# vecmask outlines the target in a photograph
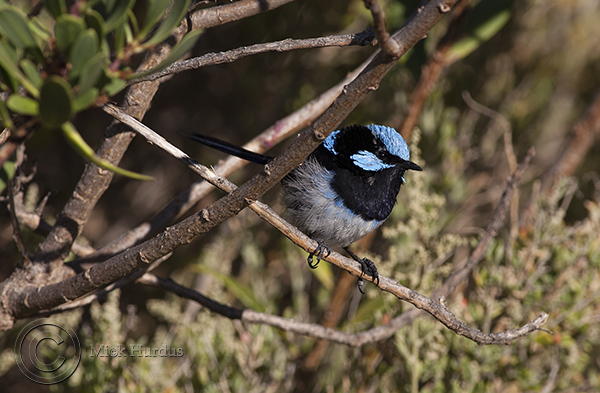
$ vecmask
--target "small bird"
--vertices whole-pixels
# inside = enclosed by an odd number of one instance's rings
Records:
[[[286,209],[286,219],[304,233],[318,242],[318,247],[310,253],[307,262],[312,269],[316,268],[319,262],[331,252],[330,245],[339,245],[355,260],[361,264],[362,272],[357,285],[363,294],[362,277],[366,273],[373,278],[373,282],[378,286],[379,276],[375,264],[367,258],[360,258],[347,248],[350,244],[365,236],[380,226],[391,213],[407,170],[423,171],[421,167],[409,160],[409,148],[402,136],[393,128],[372,124],[367,126],[353,125],[333,132],[307,157],[305,161],[282,179],[282,202]],[[219,139],[198,134],[187,136],[205,145],[252,162],[264,165],[274,158],[252,152]]]

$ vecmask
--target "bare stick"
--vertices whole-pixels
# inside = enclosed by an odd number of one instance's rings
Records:
[[[445,293],[451,293],[459,282],[465,279],[472,269],[483,257],[490,242],[496,235],[503,224],[518,182],[534,153],[534,149],[530,147],[523,161],[512,176],[481,241],[471,255],[464,266],[452,275],[440,289],[434,294],[434,298]],[[396,296],[427,312],[450,329],[481,344],[495,343],[498,338],[494,338],[468,326],[456,318],[447,308],[443,302],[437,302],[401,285],[396,281],[380,275],[379,288]],[[146,138],[151,143],[162,149],[188,165],[193,170],[202,176],[211,183],[225,191],[230,192],[236,190],[235,185],[189,157],[146,126],[134,119],[121,112],[115,107],[111,105],[105,105],[104,110],[124,122]],[[251,209],[293,241],[308,251],[313,250],[316,246],[315,242],[292,226],[279,216],[268,206],[259,202],[250,205]],[[360,264],[350,259],[333,252],[326,260],[356,275],[362,274]],[[513,336],[498,336],[508,340]],[[366,278],[372,280],[371,276]]]
[[[307,39],[288,39],[280,41],[243,47],[219,53],[209,53],[202,56],[174,63],[168,67],[156,73],[141,77],[132,79],[128,84],[133,84],[145,81],[152,81],[165,76],[174,75],[189,70],[196,69],[207,66],[229,63],[248,56],[262,53],[273,52],[284,52],[302,49],[310,49],[336,46],[367,45],[372,43],[375,39],[375,35],[370,29],[360,33],[354,34],[339,35]]]
[[[385,26],[385,14],[378,1],[379,0],[364,0],[365,7],[371,11],[373,18],[374,26],[377,39],[383,52],[392,57],[400,57],[401,53],[398,43],[394,40],[392,40]]]
[[[565,141],[564,147],[553,165],[546,171],[542,177],[542,192],[545,193],[549,192],[558,179],[564,178],[572,175],[581,165],[588,152],[594,145],[595,141],[600,135],[600,91],[598,91],[592,104],[588,107],[586,115],[573,126],[567,141]]]
[[[261,153],[296,133],[316,119],[333,101],[342,91],[344,87],[354,79],[367,65],[371,61],[371,57],[349,74],[340,82],[296,111],[280,120],[243,146],[245,149]],[[120,238],[87,257],[86,260],[97,261],[116,254],[146,238],[150,233],[162,228],[173,220],[180,217],[191,208],[213,188],[201,178],[180,194],[170,203],[150,220],[141,224],[129,231]],[[230,156],[215,166],[214,170],[225,178],[248,163],[236,157]]]
[[[52,308],[85,295],[114,281],[192,241],[254,202],[308,156],[372,90],[376,89],[384,76],[396,64],[396,60],[379,52],[370,63],[342,92],[327,110],[304,132],[295,140],[285,153],[263,167],[263,171],[241,186],[196,214],[167,229],[155,237],[81,273],[54,284],[43,286],[12,287],[7,290],[0,288],[2,300],[0,304],[0,328],[5,329],[12,326],[16,318],[22,318],[39,311]],[[434,0],[425,4],[393,37],[401,46],[404,53],[418,42],[456,1],[450,0]],[[379,286],[401,297],[409,298],[415,294],[389,279],[382,278]],[[339,254],[332,254],[329,259],[357,275],[361,272],[359,264],[346,258],[340,258]],[[317,244],[304,236],[304,243],[314,249]],[[461,329],[462,325],[458,324],[457,329]]]
[[[21,255],[23,258],[23,264],[26,265],[30,263],[29,257],[26,251],[22,235],[18,218],[16,212],[15,193],[20,193],[21,185],[22,168],[21,167],[25,158],[25,147],[24,142],[18,145],[16,152],[16,159],[15,164],[16,168],[15,175],[7,185],[10,208],[9,210],[13,228],[13,238]]]
[[[411,139],[412,130],[414,129],[418,122],[428,96],[444,70],[453,60],[449,58],[448,54],[449,50],[454,44],[458,38],[466,15],[466,10],[469,4],[469,0],[460,0],[453,9],[448,29],[445,35],[439,43],[433,54],[427,62],[422,68],[421,76],[411,95],[405,117],[398,129],[399,133],[407,140]]]
[[[521,164],[517,166],[516,170],[508,181],[506,188],[487,227],[485,232],[477,246],[471,253],[463,265],[448,277],[443,285],[435,291],[431,298],[436,299],[442,304],[446,304],[446,297],[450,296],[458,284],[465,280],[482,259],[492,238],[496,236],[499,229],[502,227],[507,213],[510,208],[510,202],[514,195],[517,184],[527,166],[534,154],[533,148],[530,148],[525,155]],[[388,324],[374,328],[366,332],[360,333],[360,342],[378,341],[389,337],[394,334],[397,330],[412,323],[416,318],[424,314],[421,310],[413,309],[402,314],[392,319]]]
[[[88,163],[69,200],[59,215],[56,223],[49,234],[39,246],[39,252],[32,257],[33,261],[51,263],[54,268],[59,267],[69,252],[74,241],[81,232],[92,211],[112,180],[113,172],[98,168],[94,163]],[[181,40],[188,31],[212,27],[240,19],[273,9],[292,1],[293,0],[242,0],[234,3],[203,9],[192,14],[189,19],[185,18],[169,39],[149,53],[138,69],[140,71],[151,69],[167,57],[175,43]],[[96,154],[111,163],[117,165],[123,156],[135,134],[127,131],[120,123],[115,123],[107,129]],[[124,99],[123,111],[138,119],[143,119],[160,84],[158,80],[131,85]],[[192,22],[192,26],[188,26],[188,20]]]
[[[196,301],[211,311],[232,319],[239,319],[246,322],[257,324],[263,324],[279,328],[283,330],[338,343],[353,346],[360,346],[372,341],[363,340],[364,333],[350,334],[316,324],[300,322],[291,319],[259,312],[247,309],[238,309],[224,305],[209,298],[192,289],[182,286],[167,278],[160,278],[147,272],[136,282],[173,292],[182,297]],[[481,345],[500,344],[506,344],[537,330],[547,321],[548,315],[544,313],[518,329],[512,329],[497,333],[485,334],[478,330],[469,327],[460,321],[460,329],[454,330],[459,334],[471,339]],[[447,312],[453,320],[457,320],[453,314]]]

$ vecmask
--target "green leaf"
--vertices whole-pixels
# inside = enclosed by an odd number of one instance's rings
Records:
[[[40,92],[40,102],[39,106],[40,118],[43,125],[48,128],[57,128],[70,119],[73,112],[73,97],[70,85],[63,79],[57,76],[51,76],[44,84]]]
[[[135,14],[132,9],[129,9],[128,12],[128,17],[130,26],[131,24],[131,29],[137,34],[139,31],[139,27],[137,19]]]
[[[509,20],[512,14],[512,7],[515,0],[497,0],[493,2],[477,4],[469,14],[466,22],[465,29],[467,36],[456,43],[450,50],[448,54],[448,59],[452,62],[459,60],[467,56],[494,36]]]
[[[23,12],[16,8],[11,6],[4,6],[0,8],[0,31],[16,48],[29,50],[38,60],[43,61],[43,56],[40,48],[30,27],[27,17]]]
[[[21,96],[17,94],[12,94],[8,99],[6,103],[7,107],[12,111],[23,115],[36,116],[39,114],[39,106],[38,102],[28,97]]]
[[[35,17],[30,20],[29,26],[34,34],[38,38],[38,43],[42,42],[46,42],[51,38],[51,34],[47,27],[41,22],[39,18]]]
[[[168,9],[171,0],[148,0],[148,4],[146,14],[143,23],[140,30],[137,35],[140,40],[143,40],[145,37],[151,30],[162,18]]]
[[[106,30],[104,20],[100,13],[94,10],[89,9],[86,13],[84,17],[85,22],[88,28],[91,28],[95,30],[98,36],[98,37],[102,37],[106,34]]]
[[[49,12],[50,14],[56,18],[57,18],[61,15],[66,13],[67,10],[65,0],[42,0],[42,2],[45,7]]]
[[[86,28],[85,24],[82,18],[71,15],[61,15],[57,20],[55,25],[54,32],[56,38],[56,42],[59,49],[63,54],[68,54],[69,50],[76,39]]]
[[[320,283],[326,288],[331,291],[335,288],[335,277],[332,269],[330,263],[322,263],[319,267],[319,269],[312,269],[311,271],[315,276]]]
[[[19,83],[17,79],[13,76],[13,72],[9,72],[8,68],[12,65],[17,64],[17,57],[16,50],[8,42],[4,42],[0,41],[0,56],[4,56],[0,60],[0,76],[2,80],[6,85],[3,89],[8,89],[12,92],[16,93],[19,89]],[[19,72],[19,70],[16,66],[13,71]],[[6,66],[4,65],[6,62]]]
[[[266,310],[265,306],[260,302],[253,292],[252,288],[243,285],[233,278],[229,276],[220,273],[203,265],[198,265],[193,268],[201,273],[209,274],[222,280],[224,285],[244,306],[260,312],[265,312]]]
[[[73,113],[77,113],[91,106],[99,95],[99,90],[96,88],[92,88],[87,90],[87,92],[83,94],[79,94],[73,103]]]
[[[106,31],[109,32],[113,30],[127,21],[128,15],[128,9],[132,8],[135,0],[119,0],[114,7],[110,13],[110,16],[106,19],[105,26]]]
[[[13,48],[11,47],[9,43],[4,42],[0,42],[0,65],[9,76],[11,78],[13,78],[20,84],[35,98],[39,97],[39,91],[30,80],[29,81],[17,66],[16,61],[16,55]],[[14,88],[13,92],[17,92],[18,88],[10,87]]]
[[[43,83],[43,80],[37,67],[31,60],[26,58],[20,61],[20,68],[22,69],[26,76],[37,89],[40,89]]]
[[[119,26],[114,30],[113,39],[114,46],[114,51],[117,55],[118,58],[120,54],[121,56],[121,52],[125,46],[126,38],[127,35],[126,32],[127,25],[124,24]]]
[[[76,96],[79,96],[87,93],[90,88],[94,87],[103,73],[103,69],[108,63],[108,62],[105,56],[102,52],[99,52],[86,62],[83,68],[83,71],[79,79],[79,89]]]
[[[112,96],[116,94],[126,87],[127,82],[125,80],[118,78],[110,78],[110,82],[108,83],[104,86],[104,90],[108,96]]]
[[[6,161],[2,166],[0,169],[0,193],[4,190],[14,176],[16,166],[14,161]]]
[[[133,79],[151,74],[156,72],[168,66],[179,59],[187,52],[191,49],[199,37],[202,32],[201,30],[197,30],[189,33],[176,45],[173,48],[167,57],[160,63],[155,67],[151,69],[137,74],[133,74],[128,77],[128,79]]]
[[[103,168],[122,175],[138,180],[153,181],[154,179],[148,176],[135,173],[118,167],[96,155],[93,150],[85,141],[78,132],[72,123],[66,122],[62,125],[61,129],[68,142],[80,155],[97,165]]]
[[[145,44],[149,46],[155,45],[165,40],[179,24],[187,11],[188,5],[189,7],[190,0],[174,0],[172,7],[170,12],[165,19],[158,28],[152,37]]]
[[[2,120],[4,128],[12,128],[14,124],[12,121],[11,115],[4,101],[0,100],[0,116]]]
[[[69,74],[69,80],[72,82],[81,74],[87,61],[91,59],[95,55],[98,50],[98,37],[96,31],[89,28],[80,34],[73,44],[71,51],[70,58],[72,68]]]

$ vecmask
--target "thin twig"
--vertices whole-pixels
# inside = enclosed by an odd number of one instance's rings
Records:
[[[433,293],[431,299],[438,299],[440,303],[445,304],[445,298],[450,296],[456,287],[467,278],[482,259],[489,244],[493,234],[497,233],[503,222],[510,205],[511,198],[518,181],[523,174],[524,170],[531,159],[534,151],[531,148],[526,154],[521,165],[517,167],[516,171],[511,177],[486,230],[477,246],[471,253],[463,265],[448,277],[442,286]],[[399,329],[410,324],[418,317],[424,315],[424,312],[418,309],[412,309],[394,318],[388,323],[358,334],[357,342],[363,343],[379,341],[390,337]]]
[[[12,134],[10,129],[9,128],[5,128],[0,134],[0,146],[4,144]]]
[[[401,285],[394,280],[380,275],[379,288],[395,295],[400,299],[410,302],[415,306],[428,312],[450,329],[481,344],[499,343],[495,340],[511,340],[515,337],[509,334],[505,336],[501,335],[493,337],[471,328],[456,318],[445,306]],[[446,282],[442,288],[434,293],[434,299],[441,291],[451,293],[459,282],[465,279],[472,269],[483,257],[489,243],[497,234],[503,223],[517,184],[523,172],[534,154],[534,149],[530,147],[523,161],[512,176],[495,212],[487,228],[486,233],[463,267],[452,275]],[[111,105],[105,105],[104,110],[125,123],[143,136],[154,145],[173,155],[212,184],[227,192],[235,191],[235,185],[194,160],[143,124],[121,112],[115,107]],[[314,249],[316,245],[314,241],[300,232],[275,213],[270,207],[258,201],[250,205],[251,209],[293,241],[308,251]],[[333,252],[326,260],[356,275],[361,273],[360,264]]]
[[[242,47],[223,52],[215,53],[210,53],[190,59],[174,63],[161,71],[145,76],[132,79],[128,84],[133,84],[145,81],[153,81],[165,76],[174,75],[185,71],[213,65],[229,63],[251,55],[272,52],[285,52],[294,50],[309,49],[337,46],[341,47],[345,46],[358,45],[364,46],[373,43],[375,37],[375,33],[368,29],[360,33],[341,35],[336,35],[316,38],[304,39],[287,39],[280,41]]]
[[[593,102],[588,108],[584,117],[575,124],[571,130],[562,150],[554,163],[546,172],[542,177],[542,192],[547,193],[552,189],[557,180],[570,176],[580,167],[589,150],[594,146],[595,140],[600,137],[600,91],[598,91]]]
[[[444,36],[440,41],[435,50],[427,62],[422,68],[421,76],[411,95],[405,117],[398,128],[399,132],[406,140],[410,140],[412,132],[419,120],[427,98],[436,84],[445,68],[454,60],[449,58],[448,54],[450,49],[458,39],[465,19],[469,2],[468,0],[460,0],[453,9],[448,28]]]
[[[311,123],[325,110],[342,91],[344,87],[362,71],[372,59],[371,57],[349,74],[340,82],[296,111],[281,119],[243,146],[245,149],[261,153],[286,139]],[[170,222],[180,217],[191,208],[213,188],[205,181],[201,179],[194,183],[187,189],[182,192],[163,209],[148,221],[141,224],[127,232],[123,236],[85,258],[86,261],[93,261],[104,260],[142,241],[151,233],[163,228]],[[230,156],[214,167],[214,171],[225,177],[249,163],[234,156]]]
[[[52,263],[53,268],[59,267],[68,254],[75,239],[79,236],[92,211],[112,180],[113,172],[100,169],[93,163],[88,163],[69,200],[60,213],[51,231],[39,246],[39,250],[32,258],[35,262]],[[288,3],[294,0],[242,0],[234,3],[207,8],[195,12],[188,18],[184,18],[180,25],[165,42],[157,46],[154,51],[148,54],[138,69],[138,72],[150,69],[157,65],[168,56],[176,42],[180,41],[189,30],[203,29],[220,25],[264,12]],[[135,134],[127,131],[119,122],[109,126],[96,152],[98,156],[115,165],[120,162]],[[142,119],[149,108],[153,98],[160,85],[160,81],[149,81],[130,86],[123,101],[123,111],[138,119]],[[192,26],[188,26],[188,21],[192,21]]]
[[[397,42],[391,38],[385,26],[385,14],[378,1],[379,0],[364,0],[365,7],[370,10],[373,17],[373,20],[376,37],[383,52],[392,57],[400,57],[401,51]]]
[[[279,328],[283,330],[338,343],[353,346],[361,346],[374,340],[363,340],[364,332],[355,334],[342,332],[335,329],[311,323],[299,322],[291,319],[246,309],[239,309],[221,304],[189,288],[180,285],[168,278],[160,278],[153,274],[146,273],[136,282],[170,291],[182,297],[196,301],[211,311],[232,319],[239,319],[245,322],[257,324],[263,324]],[[519,329],[511,329],[503,332],[487,334],[472,328],[461,322],[457,333],[469,338],[481,345],[500,344],[507,344],[536,330],[547,321],[548,316],[545,312]],[[448,312],[455,320],[455,315]]]
[[[170,227],[155,237],[81,273],[54,284],[43,286],[28,286],[24,288],[5,290],[0,287],[3,300],[0,304],[0,329],[10,328],[16,319],[25,317],[41,310],[53,308],[105,286],[190,242],[239,212],[259,198],[306,158],[348,115],[370,92],[377,88],[382,79],[397,61],[379,52],[361,74],[354,79],[319,118],[291,144],[285,153],[264,166],[262,171],[244,184],[199,212]],[[402,44],[402,50],[406,51],[417,43],[452,6],[457,1],[449,0],[432,0],[419,9],[393,38]],[[459,331],[468,331],[441,306],[383,276],[380,281],[380,287],[403,299],[413,299],[416,307],[431,307],[440,312],[443,317],[448,317],[448,326]],[[360,265],[333,252],[328,259],[356,275],[361,274]],[[299,243],[305,248],[315,249],[316,245],[314,241],[301,234]]]
[[[17,146],[15,165],[16,169],[13,177],[7,185],[10,208],[9,210],[13,228],[13,238],[21,255],[23,258],[23,265],[25,266],[29,264],[30,260],[24,244],[19,222],[16,212],[15,194],[18,193],[21,195],[21,187],[22,167],[25,157],[25,146],[23,142]]]

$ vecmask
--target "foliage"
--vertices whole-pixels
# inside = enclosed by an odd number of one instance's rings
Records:
[[[429,96],[411,144],[411,159],[423,166],[424,172],[408,174],[392,216],[374,237],[359,245],[385,275],[429,296],[466,257],[479,240],[511,172],[511,146],[517,159],[533,144],[537,153],[521,185],[507,224],[492,243],[483,261],[448,300],[448,307],[464,322],[490,333],[518,327],[545,310],[550,316],[546,328],[505,346],[478,346],[424,315],[388,339],[356,348],[330,343],[318,367],[308,375],[300,370],[318,340],[267,327],[231,321],[171,294],[131,284],[70,315],[86,350],[79,369],[68,382],[50,387],[54,391],[294,391],[303,382],[309,391],[478,392],[521,392],[530,391],[591,392],[600,390],[600,189],[596,141],[578,172],[558,182],[548,193],[538,193],[540,176],[553,164],[600,86],[599,2],[521,2],[474,2],[463,33],[450,51],[453,60]],[[178,139],[181,132],[199,131],[241,144],[332,85],[372,53],[373,48],[331,48],[290,53],[262,55],[179,75],[163,85],[144,121],[209,165],[222,156]],[[325,315],[340,277],[346,274],[322,262],[315,272],[306,267],[306,254],[246,209],[191,246],[178,250],[157,272],[225,304],[316,323]],[[160,209],[196,178],[143,142],[131,147],[125,163],[154,176],[157,183],[139,183],[120,178],[101,200],[82,237],[96,246],[107,244]],[[364,29],[371,21],[361,1],[333,0],[329,2],[296,2],[270,13],[205,31],[194,52],[205,53],[290,37],[313,36]],[[448,27],[444,19],[352,114],[346,124],[371,122],[398,127],[422,67]],[[71,149],[61,140],[47,140],[36,134],[27,145],[28,153],[42,164],[25,197],[33,207],[49,189],[59,189],[44,212],[49,222],[57,215],[80,171],[72,168]],[[338,328],[349,333],[379,326],[413,308],[369,284],[363,297],[355,290],[348,295]],[[181,348],[184,356],[111,358],[89,357],[89,348],[100,344]],[[382,1],[390,31],[399,27],[418,2]],[[88,126],[89,136],[102,126],[102,117],[81,111],[72,122]],[[15,260],[18,254],[10,239],[10,219],[2,219],[2,246]],[[0,372],[9,371],[13,347],[6,345],[0,356]],[[465,102],[463,91],[497,115],[485,114]],[[231,176],[238,185],[257,171],[254,166]],[[279,212],[276,191],[263,198]],[[66,77],[70,93],[77,101],[77,87]],[[23,231],[29,246],[37,243],[32,232]],[[22,58],[35,62],[35,56],[22,49]],[[203,207],[216,199],[213,194],[200,203]],[[18,64],[19,72],[31,79],[24,66]]]
[[[8,99],[0,101],[2,119],[6,128],[13,128],[13,115],[18,114],[34,118],[43,127],[49,129],[61,129],[67,139],[81,155],[103,167],[135,178],[149,180],[150,178],[117,168],[106,161],[96,156],[74,127],[71,120],[80,112],[115,95],[125,87],[127,80],[136,76],[130,67],[132,57],[147,50],[164,41],[179,24],[191,0],[175,0],[166,18],[161,22],[172,0],[149,0],[144,2],[146,6],[144,15],[137,15],[132,11],[136,0],[118,1],[105,0],[88,2],[78,1],[67,4],[66,0],[46,0],[42,11],[35,15],[28,15],[18,7],[8,4],[0,4],[0,84],[3,93],[8,95]],[[200,31],[188,35],[173,48],[171,57],[145,73],[151,73],[163,68],[180,57],[192,47]]]

